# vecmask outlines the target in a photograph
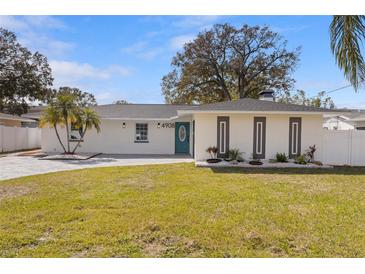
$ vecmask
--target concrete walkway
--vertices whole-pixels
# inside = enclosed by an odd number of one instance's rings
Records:
[[[188,162],[193,162],[193,159],[187,156],[167,155],[118,155],[102,154],[87,160],[39,160],[39,158],[34,156],[20,156],[12,154],[4,157],[0,157],[0,180],[8,179],[31,175],[68,170],[100,167],[115,166],[147,165],[150,164],[164,164]]]

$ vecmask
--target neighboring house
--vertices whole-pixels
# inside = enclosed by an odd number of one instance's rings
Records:
[[[348,113],[344,113],[340,115],[326,117],[325,115],[323,127],[326,129],[333,130],[351,130],[355,129],[360,130],[365,130],[365,111],[363,110],[349,110]]]
[[[10,152],[29,149],[40,148],[41,144],[41,131],[38,127],[38,122],[34,120],[18,116],[0,113],[0,153],[6,152]]]
[[[37,121],[23,117],[2,113],[0,113],[0,125],[6,126],[9,127],[37,127]]]
[[[101,131],[98,135],[95,130],[88,131],[78,151],[83,152],[93,152],[131,154],[185,154],[193,156],[197,160],[205,160],[210,156],[205,150],[210,146],[216,146],[218,150],[218,157],[227,157],[229,149],[236,148],[245,153],[244,157],[247,159],[253,156],[262,159],[274,158],[277,152],[283,152],[293,158],[302,153],[310,146],[315,144],[318,148],[316,155],[318,160],[322,160],[321,149],[323,134],[323,114],[339,115],[338,111],[291,104],[278,103],[273,101],[266,92],[260,100],[247,98],[234,101],[203,105],[157,105],[139,104],[117,105],[102,105],[94,107],[101,118]],[[62,151],[52,128],[43,128],[42,133],[42,149],[47,152]],[[69,138],[73,141],[77,140],[78,132],[74,130]],[[61,136],[65,135],[61,128]]]
[[[344,115],[339,115],[337,116],[329,117],[325,117],[324,119],[323,128],[330,130],[350,130],[355,129],[355,124],[354,122],[350,120],[350,118]]]
[[[31,119],[37,121],[39,121],[41,115],[43,110],[47,107],[43,106],[30,106],[27,113],[23,114],[22,117],[25,118]]]

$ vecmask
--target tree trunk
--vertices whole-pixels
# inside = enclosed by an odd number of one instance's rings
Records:
[[[70,153],[70,146],[69,137],[70,139],[69,133],[68,118],[67,116],[64,116],[65,123],[66,127],[67,139],[67,153]]]
[[[66,150],[60,138],[57,128],[57,124],[56,123],[52,126],[54,126],[55,132],[59,142],[61,145],[65,153],[66,153]]]
[[[238,87],[239,97],[240,99],[245,98],[245,92],[244,79],[241,75],[239,78],[239,83]]]
[[[72,152],[72,154],[75,153],[76,150],[83,139],[85,135],[86,131],[86,127],[85,125],[85,130],[83,132],[81,137],[80,135],[80,138]]]
[[[226,101],[231,101],[232,99],[230,94],[223,80],[221,84],[222,85],[223,91],[223,100]]]

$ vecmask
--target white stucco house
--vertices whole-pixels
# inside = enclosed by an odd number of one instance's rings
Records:
[[[247,98],[229,102],[201,105],[136,104],[114,105],[102,105],[94,107],[101,119],[101,131],[99,135],[95,130],[88,131],[78,150],[80,152],[96,152],[118,154],[184,154],[189,155],[197,161],[206,159],[210,156],[205,150],[210,146],[216,146],[218,150],[218,157],[226,157],[229,149],[236,148],[245,153],[245,158],[253,157],[263,159],[272,159],[277,152],[285,153],[292,158],[303,153],[310,145],[317,145],[316,159],[322,161],[323,123],[323,115],[339,115],[336,111],[305,106],[301,105],[287,104],[274,102],[269,93],[263,93],[260,99],[253,99]],[[46,152],[58,152],[62,151],[53,129],[49,128],[42,128],[42,150]],[[72,131],[70,138],[73,142],[77,140],[78,131]]]
[[[344,113],[340,115],[333,116],[329,116],[325,115],[323,127],[326,129],[331,130],[365,130],[365,111],[363,110],[349,110],[348,113]]]

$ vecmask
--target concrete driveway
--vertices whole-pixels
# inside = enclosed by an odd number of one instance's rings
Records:
[[[193,161],[192,157],[171,155],[118,155],[102,154],[87,160],[39,160],[39,157],[31,156],[25,156],[11,155],[0,157],[0,180],[8,179],[31,175],[68,170],[72,170],[79,169],[99,167],[116,166],[146,165],[153,164],[164,164],[188,162],[192,162]]]

